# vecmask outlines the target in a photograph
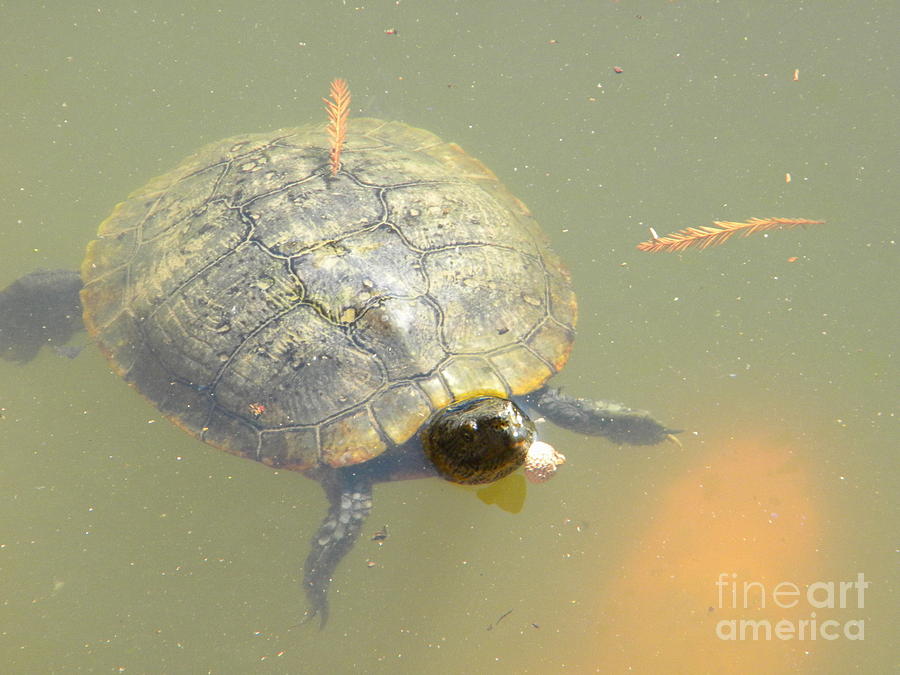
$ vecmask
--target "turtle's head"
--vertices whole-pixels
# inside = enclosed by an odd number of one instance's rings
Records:
[[[522,466],[535,437],[535,425],[518,406],[508,399],[491,396],[479,396],[452,403],[434,413],[421,430],[420,436],[424,452],[444,479],[461,484],[483,484],[499,480]]]

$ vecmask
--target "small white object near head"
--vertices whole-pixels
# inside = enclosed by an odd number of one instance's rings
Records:
[[[557,470],[566,460],[565,456],[543,441],[535,441],[529,449],[524,466],[524,472],[527,479],[533,483],[543,483],[553,477]]]

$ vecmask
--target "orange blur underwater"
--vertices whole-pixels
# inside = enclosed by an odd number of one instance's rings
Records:
[[[618,576],[599,592],[597,619],[586,642],[591,653],[580,658],[585,668],[602,672],[667,673],[792,673],[815,672],[821,664],[821,648],[837,642],[809,638],[816,619],[842,618],[832,610],[812,607],[805,601],[806,586],[819,580],[824,518],[819,496],[812,484],[812,453],[794,451],[791,447],[762,440],[737,440],[713,444],[681,475],[661,487],[658,509],[647,521],[647,530],[635,532],[635,546],[623,553]],[[782,631],[803,631],[805,639],[766,637],[762,628],[780,623]],[[784,606],[794,583],[800,597],[794,607],[777,606],[772,594],[777,590]],[[742,635],[740,621],[750,619],[761,631],[754,637],[751,630]]]

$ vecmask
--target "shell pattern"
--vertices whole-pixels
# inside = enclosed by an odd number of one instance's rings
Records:
[[[90,245],[82,269],[85,322],[115,369],[181,427],[220,448],[274,465],[304,471],[322,464],[337,467],[363,462],[411,438],[431,413],[452,401],[477,394],[520,395],[536,389],[565,364],[573,341],[576,307],[568,273],[525,206],[510,194],[481,163],[430,133],[399,123],[360,118],[352,123],[336,177],[328,169],[328,138],[322,125],[233,138],[206,147],[117,206]]]

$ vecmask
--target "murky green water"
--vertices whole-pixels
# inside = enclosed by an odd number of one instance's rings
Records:
[[[126,195],[209,140],[319,120],[329,79],[340,75],[351,81],[355,113],[403,120],[457,142],[492,168],[533,210],[572,269],[581,304],[579,341],[561,382],[573,393],[617,398],[685,429],[682,445],[627,451],[554,429],[545,434],[570,457],[559,478],[530,492],[524,512],[513,517],[450,485],[428,480],[377,486],[371,532],[388,523],[390,538],[380,546],[365,535],[337,572],[329,628],[297,627],[304,601],[298,583],[300,564],[326,503],[314,482],[217,452],[173,428],[113,374],[92,347],[71,361],[48,350],[26,368],[0,362],[0,662],[8,673],[562,672],[887,672],[896,662],[897,401],[896,180],[898,13],[895,2],[572,2],[220,2],[205,10],[174,2],[0,3],[4,38],[0,47],[2,286],[36,268],[75,267],[98,222]],[[718,573],[768,584],[868,579],[864,606],[817,610],[838,622],[865,621],[865,639],[745,641],[729,645],[716,638]],[[827,220],[825,225],[732,241],[718,249],[654,256],[633,249],[649,233],[757,216],[792,216]],[[739,607],[738,617],[776,619],[780,614]]]

